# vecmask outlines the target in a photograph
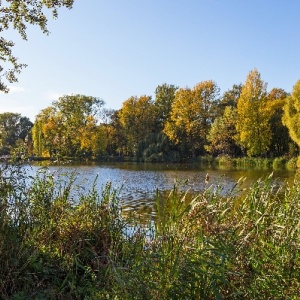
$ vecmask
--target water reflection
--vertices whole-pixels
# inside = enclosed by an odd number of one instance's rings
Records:
[[[202,169],[196,165],[176,165],[154,164],[116,163],[110,164],[48,166],[49,171],[55,173],[55,172],[76,173],[78,178],[77,182],[86,192],[91,189],[96,178],[96,187],[100,192],[108,182],[112,182],[112,187],[120,191],[119,195],[120,197],[124,214],[130,212],[134,212],[138,214],[152,216],[155,214],[154,207],[154,201],[157,191],[166,193],[174,188],[175,184],[179,186],[182,191],[198,192],[203,190],[207,186],[205,182],[207,172],[210,178],[208,185],[218,185],[223,186],[223,193],[227,194],[241,177],[245,177],[244,187],[248,187],[253,182],[270,174],[272,170],[259,170],[255,169],[243,170],[233,170],[235,169],[223,170],[210,168],[206,169]],[[292,181],[294,176],[294,172],[282,170],[274,172],[274,178],[279,178],[280,182]],[[41,166],[31,166],[31,172],[35,173]]]

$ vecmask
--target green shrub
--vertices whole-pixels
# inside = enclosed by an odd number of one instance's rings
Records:
[[[210,156],[206,155],[208,156],[204,156],[198,157],[197,161],[198,160],[202,168],[203,167],[207,167],[212,166],[216,164],[216,159],[212,156]]]
[[[89,193],[83,194],[79,186],[75,185],[76,175],[50,174],[47,169],[41,169],[35,177],[31,178],[24,173],[24,169],[14,166],[1,167],[0,240],[0,263],[1,267],[0,284],[0,299],[58,299],[81,299],[97,286],[96,278],[100,275],[104,277],[109,259],[110,252],[119,253],[119,245],[123,238],[123,224],[120,220],[119,209],[116,200],[116,195],[109,184],[104,190],[102,194],[97,193],[96,184]],[[77,203],[72,197],[76,193]]]
[[[247,157],[243,157],[241,158],[234,158],[233,160],[236,167],[242,169],[256,168],[259,169],[270,169],[272,165],[272,160],[268,158],[259,158]]]
[[[298,169],[299,167],[300,169],[300,156],[298,156],[296,165]]]
[[[286,165],[287,161],[287,158],[283,157],[277,157],[279,158],[275,158],[273,162],[272,166],[274,170],[280,169],[284,169]]]
[[[219,166],[224,166],[222,165],[229,166],[233,166],[234,164],[234,162],[232,158],[228,156],[219,156],[217,159]]]
[[[224,196],[223,187],[217,183],[206,186],[205,190],[190,198],[190,194],[182,192],[176,186],[169,194],[157,193],[155,220],[145,224],[135,217],[122,219],[117,194],[109,183],[100,194],[96,188],[96,182],[89,192],[85,194],[75,174],[52,174],[46,169],[42,169],[33,177],[29,177],[23,169],[16,166],[1,166],[0,171],[0,267],[0,299],[297,299],[300,288],[300,226],[300,186],[296,177],[293,186],[280,184],[270,176],[253,184],[247,191],[243,191],[243,179],[239,181],[233,189]]]
[[[291,170],[296,170],[297,168],[297,158],[295,157],[291,158],[286,162],[286,169]]]
[[[135,299],[296,299],[300,287],[299,280],[299,259],[300,253],[296,250],[300,235],[298,221],[300,216],[299,195],[300,190],[297,184],[281,191],[271,176],[255,183],[245,195],[241,196],[239,184],[226,198],[220,196],[222,187],[212,186],[195,197],[191,202],[186,200],[188,194],[182,194],[175,188],[168,197],[157,197],[157,216],[155,227],[152,231],[147,228],[143,230],[139,228],[126,246],[127,265],[118,265],[115,270],[114,292],[112,298]]]

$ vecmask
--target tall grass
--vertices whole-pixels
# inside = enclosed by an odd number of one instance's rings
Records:
[[[75,177],[71,173],[67,176],[49,173],[47,169],[43,169],[33,178],[25,177],[24,169],[17,166],[6,166],[1,168],[0,234],[0,263],[1,267],[0,280],[0,299],[81,299],[105,282],[96,280],[99,276],[104,278],[110,252],[118,253],[119,241],[123,239],[119,210],[116,203],[116,195],[108,184],[101,195],[94,186],[86,195],[75,183]],[[75,203],[72,193],[76,194],[77,203]]]
[[[276,299],[297,299],[300,287],[299,226],[300,213],[299,198],[299,188],[297,183],[282,190],[271,176],[255,183],[246,194],[239,196],[239,185],[225,197],[221,197],[221,187],[210,186],[191,201],[186,201],[186,194],[182,194],[175,188],[166,199],[157,197],[157,219],[151,235],[148,229],[138,230],[125,247],[127,265],[118,265],[115,269],[114,293],[111,299]]]
[[[221,188],[212,185],[190,202],[186,200],[186,194],[180,194],[175,187],[168,198],[157,198],[158,213],[155,228],[152,235],[139,229],[130,244],[130,253],[134,253],[131,263],[125,267],[121,265],[116,268],[116,277],[123,280],[116,280],[114,295],[118,299],[297,299],[300,290],[299,259],[299,221],[300,213],[298,182],[282,191],[271,176],[263,180],[256,182],[244,196],[239,196],[240,184],[225,197],[221,197]]]
[[[247,157],[244,157],[240,158],[234,158],[233,160],[234,164],[237,168],[246,169],[250,168],[263,169],[268,169],[272,168],[272,159],[266,158],[259,158]]]
[[[296,170],[297,168],[297,162],[298,158],[296,157],[292,157],[294,158],[290,158],[287,162],[286,165],[286,169],[289,170]]]
[[[147,224],[137,219],[122,219],[117,193],[109,184],[100,192],[96,190],[96,183],[88,193],[77,183],[75,174],[63,175],[49,173],[47,169],[42,169],[35,177],[29,178],[22,168],[15,166],[7,166],[0,169],[1,200],[0,207],[0,299],[297,299],[300,289],[300,187],[296,178],[293,185],[281,187],[271,175],[254,183],[247,192],[241,193],[243,180],[239,181],[233,189],[224,196],[224,192],[218,184],[208,183],[204,191],[190,198],[188,193],[183,193],[175,186],[168,196],[158,193],[156,199],[156,220]]]

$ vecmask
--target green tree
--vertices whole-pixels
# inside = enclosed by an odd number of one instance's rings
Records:
[[[78,132],[81,128],[86,128],[91,120],[92,118],[96,123],[101,117],[101,111],[104,101],[96,97],[81,95],[67,95],[60,97],[58,101],[53,102],[53,105],[56,109],[61,128],[63,132],[63,138],[64,154],[73,156],[78,154],[76,152],[81,148],[82,136]]]
[[[54,152],[61,152],[63,148],[63,126],[61,123],[61,121],[57,115],[57,111],[55,107],[51,106],[44,109],[36,116],[33,128],[32,129],[32,133],[33,147],[34,153],[38,156],[46,156],[50,155]]]
[[[43,152],[44,146],[42,142],[43,140],[43,135],[42,137],[43,131],[43,123],[41,119],[41,113],[40,113],[36,116],[35,120],[34,125],[31,132],[32,136],[33,150],[33,154],[38,156],[41,157]]]
[[[169,153],[173,153],[172,148],[174,145],[162,131],[167,120],[169,119],[177,87],[165,83],[158,86],[155,90],[155,99],[152,113],[155,117],[155,121],[153,125],[152,131],[150,132],[140,140],[139,140],[136,153],[136,157],[141,161],[156,162],[175,161],[171,158],[177,156]]]
[[[91,116],[87,118],[85,126],[81,126],[78,131],[80,138],[80,144],[79,146],[81,151],[81,155],[87,157],[98,158],[106,153],[107,139],[107,135],[106,128],[105,124],[97,125],[96,119]]]
[[[193,89],[185,88],[186,89],[181,88],[176,92],[174,101],[172,105],[172,109],[169,120],[165,123],[164,132],[171,140],[181,147],[182,151],[184,151],[186,156],[190,154],[194,156],[198,153],[204,153],[204,146],[206,143],[206,138],[210,127],[217,114],[217,109],[219,93],[219,89],[215,82],[211,81],[204,81],[196,85]]]
[[[299,127],[300,121],[300,80],[298,81],[297,81],[293,88],[292,94],[286,98],[286,102],[284,106],[284,110],[283,121],[284,125],[288,128],[290,137],[291,137],[294,142],[300,147],[300,125]]]
[[[225,108],[228,106],[235,108],[237,107],[237,104],[238,100],[240,97],[243,85],[241,84],[234,84],[231,89],[227,90],[223,95],[221,98],[219,105],[219,115],[221,116],[224,112]]]
[[[112,111],[110,118],[110,122],[107,126],[107,130],[108,134],[107,139],[107,150],[108,154],[116,156],[118,156],[120,159],[126,151],[126,146],[127,144],[123,126],[122,125],[120,121],[120,116],[121,114],[119,110],[114,110],[116,111]]]
[[[171,112],[173,102],[175,97],[175,93],[178,88],[178,87],[164,83],[164,84],[158,86],[155,91],[155,100],[154,104],[156,109],[157,116],[158,130],[160,131],[163,129],[165,122],[169,119]]]
[[[26,30],[28,25],[34,25],[39,26],[43,33],[49,34],[47,27],[47,9],[51,10],[53,18],[57,18],[58,14],[58,9],[61,7],[65,7],[69,9],[72,7],[74,0],[5,0],[0,2],[0,34],[9,29],[13,29],[17,30],[23,39],[27,40]],[[8,92],[7,82],[12,83],[17,81],[17,75],[25,65],[18,62],[18,60],[14,55],[12,51],[14,45],[14,42],[1,36],[0,39],[0,58],[2,62],[0,66],[0,91]]]
[[[247,152],[248,156],[263,156],[269,149],[271,140],[270,137],[271,133],[269,120],[270,116],[270,112],[267,105],[267,90],[266,92],[267,84],[261,80],[260,73],[255,69],[248,74],[248,75],[237,104],[237,123],[236,127],[237,131],[237,141]]]
[[[292,141],[289,136],[288,129],[284,126],[282,121],[283,113],[283,108],[285,104],[288,93],[282,89],[278,88],[274,88],[267,94],[267,102],[269,109],[271,113],[270,121],[271,131],[271,135],[270,154],[276,157],[281,156],[289,152],[289,146]]]
[[[216,118],[211,127],[208,135],[207,139],[209,143],[206,147],[206,150],[210,153],[214,155],[225,155],[236,156],[241,154],[241,148],[236,144],[235,137],[237,133],[236,130],[236,123],[237,113],[236,109],[230,106],[226,106],[224,111],[223,116]]]
[[[0,114],[0,150],[1,154],[11,154],[11,152],[18,144],[23,143],[23,145],[26,141],[33,125],[29,118],[24,117],[17,113],[10,113],[9,112]]]
[[[101,113],[101,109],[104,104],[103,100],[96,97],[80,95],[66,95],[53,102],[51,106],[41,111],[41,112],[36,118],[33,130],[33,140],[35,153],[39,155],[47,155],[59,152],[60,155],[69,156],[79,156],[86,152],[88,149],[92,150],[94,156],[98,151],[94,146],[91,146],[91,141],[97,142],[93,137],[93,133],[99,137],[99,132],[105,133],[102,129],[96,129],[99,124]],[[88,138],[90,141],[86,142]]]

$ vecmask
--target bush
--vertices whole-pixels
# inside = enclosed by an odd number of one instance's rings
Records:
[[[224,166],[233,167],[234,165],[234,161],[231,157],[227,156],[219,156],[217,159],[219,166]]]
[[[237,158],[233,159],[234,163],[237,168],[246,169],[250,168],[265,169],[270,169],[272,165],[272,160],[267,158],[259,158],[247,157],[243,157],[241,158]]]
[[[212,156],[208,156],[209,155],[205,156],[202,156],[198,158],[199,164],[200,162],[201,167],[207,167],[215,165],[216,161],[214,157]]]
[[[290,159],[286,162],[286,169],[291,170],[296,170],[297,168],[297,158],[295,157]]]
[[[264,180],[259,180],[244,192],[241,179],[233,189],[224,196],[223,187],[218,184],[212,184],[190,199],[189,194],[182,192],[176,186],[168,195],[157,193],[155,222],[143,223],[136,217],[129,219],[121,218],[117,194],[108,184],[101,194],[97,190],[95,185],[88,193],[84,193],[75,175],[50,174],[47,169],[43,169],[34,177],[29,177],[23,169],[16,166],[0,167],[0,267],[0,299],[7,299],[285,299],[297,299],[300,288],[300,253],[299,249],[300,237],[299,221],[300,217],[300,183],[295,179],[294,185],[284,187],[270,176]]]
[[[58,299],[81,299],[92,292],[98,284],[95,278],[104,277],[109,259],[109,255],[111,251],[117,254],[119,250],[119,244],[123,238],[123,225],[120,220],[119,211],[116,200],[116,195],[108,184],[102,194],[98,194],[95,186],[87,195],[81,192],[80,186],[76,186],[74,174],[65,175],[57,174],[50,174],[47,169],[43,169],[33,178],[26,176],[23,169],[16,166],[7,166],[1,168],[0,239],[0,263],[1,267],[0,284],[0,299]],[[74,202],[74,192],[78,201]]]
[[[258,180],[242,197],[240,186],[236,186],[235,191],[224,198],[220,196],[222,188],[213,185],[190,201],[186,201],[187,195],[180,193],[175,187],[168,197],[157,197],[157,218],[154,229],[137,230],[130,243],[126,244],[128,265],[118,265],[113,297],[127,299],[180,299],[296,299],[300,287],[299,280],[300,255],[297,249],[300,236],[298,221],[300,217],[299,194],[300,190],[297,183],[284,191],[278,188],[278,184],[270,176],[264,180]]]
[[[300,169],[300,156],[298,156],[296,165],[298,169],[299,167]]]
[[[287,161],[287,158],[283,157],[277,157],[279,158],[275,158],[272,165],[274,170],[280,169],[284,169],[286,165]]]

